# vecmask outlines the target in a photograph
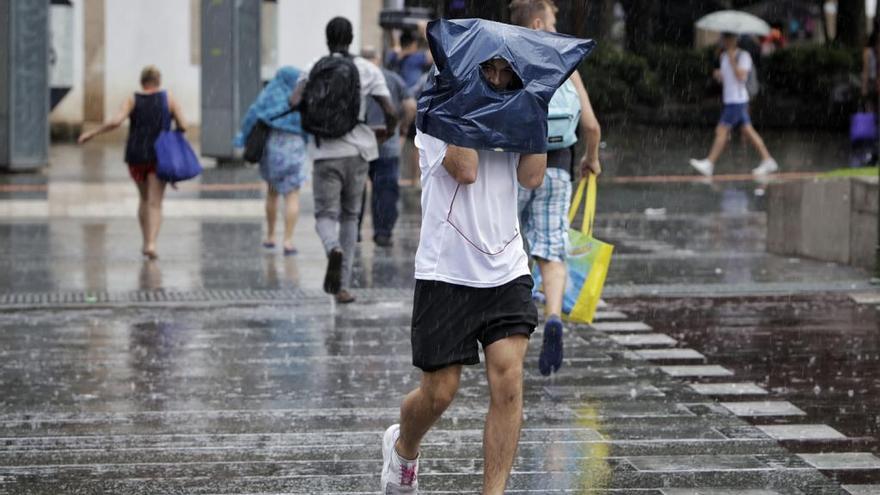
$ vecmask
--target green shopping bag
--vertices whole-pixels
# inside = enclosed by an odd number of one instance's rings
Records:
[[[563,312],[571,322],[592,323],[600,298],[612,257],[614,246],[591,237],[596,206],[597,187],[595,175],[590,174],[589,179],[581,179],[569,210],[569,224],[573,223],[582,200],[584,204],[583,217],[580,229],[569,228],[566,252],[567,277],[563,302]],[[536,288],[541,285],[540,270],[536,265],[533,274]],[[586,188],[586,198],[583,196]]]

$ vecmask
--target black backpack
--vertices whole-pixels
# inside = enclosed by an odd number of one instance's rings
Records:
[[[299,107],[301,113],[303,129],[319,139],[335,139],[343,136],[353,129],[359,122],[361,101],[359,72],[350,55],[343,56],[331,55],[321,58],[310,71]]]

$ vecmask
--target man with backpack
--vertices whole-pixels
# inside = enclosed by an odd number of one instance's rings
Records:
[[[551,100],[548,111],[548,142],[547,167],[542,185],[534,190],[519,188],[519,209],[523,234],[528,243],[530,254],[540,270],[545,301],[544,312],[546,318],[539,364],[540,372],[546,376],[560,368],[563,356],[563,327],[561,319],[563,298],[567,276],[565,261],[565,243],[568,227],[567,213],[571,200],[571,175],[574,158],[574,146],[578,140],[576,132],[579,125],[586,138],[586,153],[580,161],[579,172],[581,176],[602,173],[598,153],[601,131],[579,73],[574,72],[569,80],[558,89]],[[512,23],[532,29],[555,33],[557,7],[552,0],[513,0],[510,5]]]
[[[313,175],[313,190],[315,205],[316,229],[328,256],[328,263],[323,286],[325,292],[335,295],[337,303],[350,303],[355,299],[349,291],[351,284],[359,215],[370,162],[378,158],[378,144],[375,132],[364,122],[368,98],[375,99],[384,112],[386,129],[394,129],[397,124],[396,114],[384,76],[379,68],[363,58],[350,55],[349,48],[353,39],[352,24],[341,16],[330,20],[326,27],[326,39],[330,54],[322,58],[307,70],[290,99],[291,104],[301,112],[303,128],[312,135],[309,152],[314,162]]]
[[[715,131],[715,138],[708,157],[704,159],[690,159],[690,165],[704,176],[711,177],[714,172],[714,166],[727,144],[732,129],[741,126],[743,133],[762,157],[759,166],[752,170],[752,175],[766,175],[778,171],[779,166],[770,154],[764,142],[752,125],[749,114],[750,86],[755,90],[757,81],[755,75],[752,57],[747,51],[739,49],[737,45],[738,36],[733,33],[722,33],[723,50],[720,59],[720,68],[715,70],[713,75],[723,85],[723,107],[720,119]]]

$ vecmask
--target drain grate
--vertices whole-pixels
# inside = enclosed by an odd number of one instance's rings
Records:
[[[232,304],[277,303],[294,304],[320,300],[325,302],[328,296],[320,290],[286,289],[209,289],[173,290],[157,289],[122,292],[88,291],[32,292],[0,293],[0,309],[10,309],[40,307],[90,307],[97,306],[156,305],[227,303]],[[396,289],[370,288],[351,291],[362,301],[401,300],[412,299],[412,289]]]

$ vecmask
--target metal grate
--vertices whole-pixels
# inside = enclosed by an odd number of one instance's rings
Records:
[[[159,289],[122,292],[92,291],[28,292],[0,293],[0,309],[11,309],[37,307],[78,307],[148,305],[203,304],[221,303],[234,304],[275,304],[282,303],[293,304],[314,301],[325,301],[329,297],[320,290],[286,289],[211,289],[171,290]],[[412,289],[377,289],[371,288],[351,291],[363,302],[390,300],[398,301],[412,299]]]

